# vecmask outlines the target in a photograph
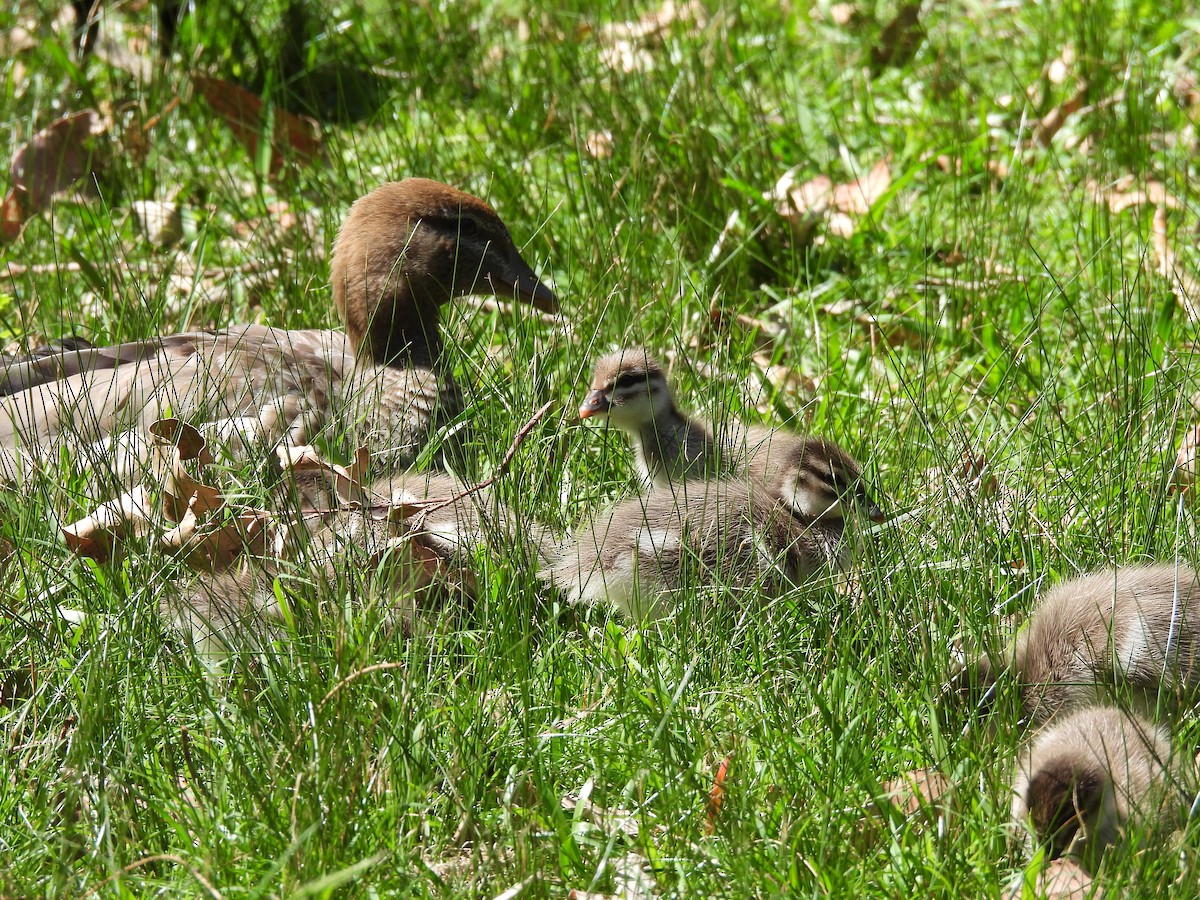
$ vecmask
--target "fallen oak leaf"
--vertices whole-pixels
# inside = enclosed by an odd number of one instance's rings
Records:
[[[598,29],[597,36],[601,43],[610,46],[616,46],[626,42],[646,44],[661,43],[672,26],[677,23],[701,26],[707,21],[707,12],[700,0],[692,0],[677,5],[675,0],[665,0],[662,6],[645,14],[635,21],[608,23]]]
[[[155,469],[162,481],[162,506],[164,515],[173,522],[180,523],[188,510],[193,510],[197,516],[218,511],[226,504],[221,491],[194,478],[182,464],[185,459],[203,459],[207,453],[205,441],[194,427],[175,419],[156,420],[150,427],[153,449],[160,460]]]
[[[735,751],[730,751],[719,764],[714,778],[714,782],[706,801],[706,810],[705,833],[712,835],[715,831],[717,818],[723,805],[726,793],[725,783]]]
[[[881,797],[905,816],[910,817],[923,810],[932,810],[939,806],[944,806],[943,797],[947,799],[953,785],[944,774],[934,769],[924,768],[910,771],[881,785]]]
[[[198,429],[176,418],[158,419],[148,427],[151,435],[175,447],[178,451],[180,460],[185,461],[198,459],[201,465],[208,465],[213,461],[204,437]]]
[[[1182,439],[1175,463],[1174,480],[1174,486],[1182,493],[1186,494],[1190,493],[1200,473],[1200,459],[1200,424],[1189,429]]]
[[[831,232],[840,237],[848,237],[854,232],[854,218],[866,215],[891,187],[890,155],[882,159],[863,175],[850,182],[835,185],[827,175],[819,175],[797,186],[795,182],[799,167],[788,170],[763,197],[775,204],[777,210],[792,226],[794,237],[799,241],[806,241],[815,224],[823,218],[827,222]]]
[[[260,138],[266,131],[267,117],[264,102],[250,91],[231,82],[201,74],[192,74],[193,83],[212,109],[243,144],[252,158],[257,158]],[[313,162],[323,158],[324,150],[319,128],[315,120],[294,114],[276,105],[273,109],[273,131],[271,137],[269,174],[275,176],[284,168],[286,160],[284,151],[289,150],[302,162]]]
[[[1173,209],[1183,209],[1183,203],[1167,190],[1163,184],[1153,179],[1147,180],[1144,185],[1138,185],[1134,175],[1127,175],[1104,187],[1093,181],[1088,185],[1097,203],[1104,202],[1113,214],[1118,214],[1128,209],[1148,205]]]
[[[1088,94],[1089,86],[1087,82],[1081,82],[1076,91],[1069,99],[1045,115],[1035,128],[1033,132],[1033,141],[1044,147],[1048,147],[1054,137],[1066,122],[1069,117],[1080,110],[1085,105]]]
[[[246,553],[261,557],[267,550],[269,537],[273,550],[281,543],[269,527],[274,518],[266,510],[244,509],[221,523],[201,523],[194,504],[190,504],[177,526],[163,533],[160,539],[161,545],[168,550],[184,552],[189,565],[201,570],[222,571],[228,568],[237,558]]]
[[[129,537],[142,535],[148,532],[152,523],[150,496],[145,486],[140,485],[134,489],[100,505],[91,514],[60,528],[67,546],[77,555],[88,557],[100,562],[108,561],[116,543]]]
[[[1166,205],[1159,205],[1156,210],[1152,225],[1152,242],[1158,274],[1166,280],[1178,302],[1191,322],[1200,321],[1200,279],[1179,264],[1168,237],[1167,228]]]
[[[5,197],[0,207],[0,239],[10,242],[16,239],[20,234],[23,224],[28,217],[24,209],[20,194],[13,188]]]
[[[1005,896],[1005,900],[1020,900],[1027,896],[1033,896],[1047,900],[1101,900],[1103,892],[1095,883],[1094,878],[1073,859],[1066,857],[1060,857],[1051,861],[1037,875],[1033,884],[1027,884],[1028,872],[1020,879]]]
[[[366,446],[356,449],[354,461],[349,468],[325,460],[318,449],[310,445],[280,445],[275,449],[283,471],[292,473],[293,477],[306,472],[315,472],[324,474],[327,480],[331,480],[340,504],[352,507],[362,504],[364,492],[363,479],[369,469],[370,455]],[[295,479],[299,484],[303,479]]]
[[[23,195],[23,205],[28,215],[47,209],[54,195],[68,188],[93,169],[93,140],[106,132],[108,124],[96,110],[89,109],[60,118],[49,124],[18,149],[11,161],[12,187]]]
[[[31,137],[13,156],[10,164],[11,187],[0,208],[0,239],[11,241],[18,237],[25,222],[34,215],[46,209],[55,195],[70,188],[84,176],[98,167],[94,144],[95,139],[107,131],[109,123],[94,110],[88,109],[57,119]]]

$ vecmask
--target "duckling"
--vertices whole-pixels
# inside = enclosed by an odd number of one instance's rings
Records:
[[[499,215],[480,199],[434,181],[412,178],[381,186],[353,204],[334,242],[331,275],[334,302],[347,330],[290,330],[254,325],[157,337],[104,348],[82,347],[8,363],[0,376],[0,470],[12,477],[27,458],[54,457],[54,439],[68,439],[84,450],[104,450],[108,438],[133,429],[138,433],[166,412],[187,421],[242,428],[248,421],[255,436],[309,443],[320,428],[335,427],[353,432],[357,442],[387,451],[387,463],[397,469],[408,466],[434,430],[462,410],[458,388],[443,366],[439,307],[455,297],[471,294],[510,295],[546,311],[557,310],[557,298],[524,261]]]
[[[1091,573],[1059,584],[1041,597],[1027,625],[1020,631],[1006,660],[1021,694],[1022,709],[1027,720],[1040,725],[1059,713],[1103,699],[1116,687],[1132,687],[1136,699],[1152,711],[1163,687],[1171,694],[1192,693],[1200,682],[1200,586],[1196,570],[1179,563],[1120,567]],[[1005,663],[984,654],[965,670],[963,681],[974,679],[977,688],[991,688]]]
[[[366,490],[367,506],[340,508],[331,486],[308,479],[296,485],[305,508],[298,510],[299,532],[290,542],[293,559],[251,558],[234,571],[199,576],[185,598],[163,601],[162,615],[189,638],[202,657],[218,659],[238,644],[272,634],[284,618],[280,597],[324,588],[349,589],[357,604],[380,603],[390,620],[406,633],[413,631],[425,616],[452,599],[473,601],[479,553],[490,545],[528,554],[526,562],[532,569],[550,562],[549,537],[539,526],[523,522],[497,500],[488,488],[472,488],[446,474],[426,473],[386,477],[375,482]],[[415,510],[405,517],[393,519],[393,509],[409,504]]]
[[[798,477],[807,487],[804,513],[754,480],[694,480],[672,487],[652,487],[647,494],[621,502],[578,532],[561,547],[548,577],[572,603],[593,604],[605,599],[620,612],[635,619],[653,619],[665,613],[664,597],[686,586],[688,571],[706,580],[741,585],[757,584],[767,596],[776,595],[826,568],[843,566],[850,555],[844,539],[844,516],[852,511],[870,512],[876,508],[857,478],[847,481],[833,475],[848,456],[830,441],[811,445]]]
[[[1152,833],[1165,834],[1181,821],[1183,810],[1175,786],[1178,778],[1169,733],[1145,719],[1106,705],[1079,709],[1058,719],[1036,736],[1018,764],[1011,815],[1018,826],[1031,828],[1033,839],[1047,844],[1050,859],[1069,854],[1089,873],[1095,873],[1103,852],[1132,827],[1142,839]]]
[[[794,513],[805,518],[819,519],[827,510],[820,504],[828,500],[830,483],[837,489],[861,482],[861,466],[830,439],[794,434],[766,427],[736,424],[720,433],[679,411],[661,365],[642,348],[626,348],[600,357],[595,363],[592,387],[579,409],[581,419],[606,417],[613,425],[627,432],[634,446],[639,473],[645,483],[661,488],[690,478],[747,477],[779,495]],[[877,505],[863,504],[863,511],[876,522],[884,517]]]
[[[641,348],[627,348],[599,357],[595,363],[591,389],[578,410],[581,419],[607,417],[608,421],[628,434],[633,445],[639,473],[646,484],[661,487],[689,478],[714,478],[735,473],[733,446],[726,446],[702,423],[686,416],[679,410],[661,364]]]

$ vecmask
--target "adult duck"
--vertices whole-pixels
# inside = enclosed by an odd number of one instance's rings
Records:
[[[331,271],[333,297],[346,331],[282,329],[252,325],[150,338],[104,348],[80,347],[9,362],[0,371],[0,470],[9,477],[46,458],[55,459],[64,441],[98,468],[124,476],[144,457],[144,427],[167,414],[219,432],[307,444],[322,428],[333,427],[386,456],[389,469],[408,466],[435,429],[462,410],[461,394],[443,363],[440,307],[456,297],[472,294],[513,297],[550,313],[558,309],[555,294],[524,261],[499,215],[479,198],[431,180],[412,178],[383,185],[353,204],[334,242]]]

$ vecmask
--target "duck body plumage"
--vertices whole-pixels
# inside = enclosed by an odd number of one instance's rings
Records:
[[[1039,725],[1065,711],[1125,695],[1150,712],[1163,700],[1176,701],[1194,695],[1200,684],[1200,576],[1188,565],[1166,563],[1118,567],[1086,574],[1055,585],[1040,598],[1026,626],[1018,634],[1006,659],[979,658],[972,674],[983,686],[991,684],[1006,666],[1010,669],[1027,720]]]
[[[1046,844],[1049,858],[1069,855],[1094,874],[1106,849],[1119,841],[1126,832],[1135,831],[1140,843],[1155,833],[1161,839],[1183,820],[1182,787],[1169,732],[1140,716],[1108,705],[1081,708],[1056,720],[1036,735],[1020,759],[1013,787],[1012,816],[1016,826],[1029,829],[1034,840]]]

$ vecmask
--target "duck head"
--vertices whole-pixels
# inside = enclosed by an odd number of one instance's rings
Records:
[[[333,248],[331,275],[335,303],[355,351],[377,364],[435,362],[440,353],[439,307],[453,298],[473,294],[515,298],[548,312],[557,312],[557,298],[524,261],[499,215],[481,199],[433,180],[412,178],[382,185],[353,204],[340,229]]]

